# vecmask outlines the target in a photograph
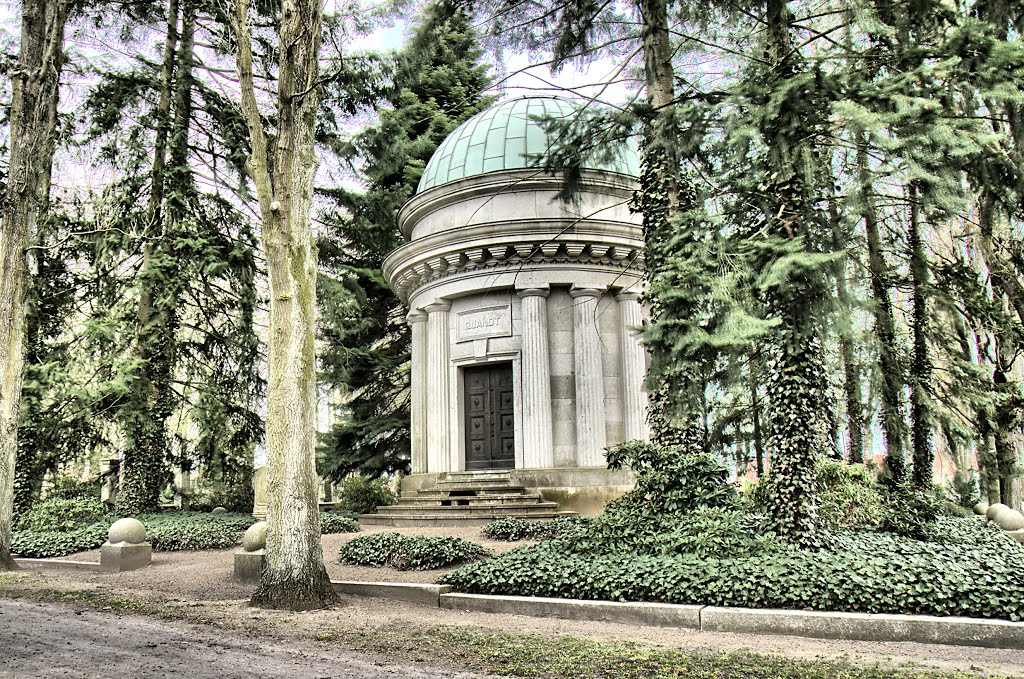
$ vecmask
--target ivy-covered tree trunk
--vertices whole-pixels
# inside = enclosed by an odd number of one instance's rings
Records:
[[[11,552],[13,491],[18,441],[18,428],[25,355],[26,293],[29,285],[26,252],[32,238],[38,217],[48,198],[40,189],[48,187],[54,147],[54,112],[59,92],[59,80],[62,67],[64,31],[70,4],[68,0],[24,0],[22,7],[21,53],[12,76],[13,93],[10,112],[10,157],[0,236],[0,570],[14,568]]]
[[[685,252],[670,252],[672,242],[686,248],[689,238],[674,239],[676,230],[684,227],[675,222],[680,208],[682,184],[680,173],[672,49],[668,24],[668,10],[666,0],[638,0],[637,5],[642,22],[641,37],[647,98],[650,109],[642,155],[642,167],[639,192],[633,204],[643,215],[645,243],[645,276],[648,282],[645,299],[650,311],[652,329],[669,318],[689,314],[693,309],[667,309],[658,279],[668,274],[672,255],[686,256]],[[702,391],[692,367],[672,356],[667,344],[649,336],[648,348],[652,359],[649,411],[649,421],[652,441],[662,445],[677,445],[688,451],[703,451],[707,438],[698,404],[702,401]],[[678,298],[675,306],[690,307],[700,292],[684,302]]]
[[[815,543],[816,501],[815,463],[824,448],[824,410],[826,406],[825,366],[820,336],[820,305],[827,295],[822,273],[812,256],[819,235],[815,231],[814,178],[820,161],[810,145],[811,134],[818,123],[814,102],[802,106],[794,103],[760,112],[762,138],[772,147],[767,151],[766,232],[783,248],[767,266],[778,266],[789,248],[798,247],[796,256],[807,261],[801,266],[792,266],[785,278],[764,290],[767,319],[777,322],[765,349],[767,444],[772,458],[768,472],[771,518],[781,535],[799,544]],[[801,77],[799,52],[790,33],[792,16],[785,0],[765,1],[767,89],[793,97],[799,96],[788,81]]]
[[[276,134],[271,138],[265,131],[255,95],[251,41],[247,20],[248,0],[236,0],[231,20],[239,45],[237,60],[243,112],[248,126],[252,152],[248,168],[256,188],[269,278],[270,313],[267,412],[268,529],[265,566],[251,606],[298,610],[327,607],[337,600],[323,562],[319,520],[319,481],[315,467],[316,397],[315,330],[316,291],[316,256],[311,225],[313,182],[318,163],[314,145],[320,101],[319,62],[323,6],[321,0],[283,0],[280,9]]]
[[[911,366],[910,392],[913,450],[913,463],[912,479],[914,484],[920,488],[929,488],[933,482],[934,453],[932,449],[932,433],[928,402],[927,389],[931,379],[932,368],[928,348],[928,322],[927,289],[929,277],[927,256],[921,233],[920,204],[920,193],[912,183],[909,192],[911,217],[909,225],[909,244],[911,259],[910,266],[913,308],[911,323],[913,338],[913,350]]]
[[[903,372],[898,357],[893,308],[890,296],[891,275],[885,259],[879,225],[874,201],[872,177],[868,165],[867,140],[859,139],[857,143],[857,161],[859,181],[859,203],[866,234],[869,270],[875,317],[874,329],[878,350],[878,362],[881,375],[880,404],[882,427],[886,450],[886,463],[894,480],[900,482],[906,479],[904,444],[906,432],[906,423],[903,411]]]
[[[167,175],[168,136],[174,124],[177,150],[171,165],[182,163],[187,151],[187,130],[188,112],[180,107],[182,96],[187,103],[195,14],[190,2],[185,0],[186,10],[179,13],[179,0],[170,0],[161,78],[160,96],[156,113],[157,125],[152,170],[152,183],[147,215],[148,237],[143,249],[143,262],[139,277],[140,288],[136,319],[136,332],[133,356],[136,363],[132,376],[130,404],[124,414],[127,442],[122,456],[118,511],[126,515],[156,509],[166,476],[166,460],[169,442],[166,433],[166,422],[172,411],[171,379],[175,356],[178,263],[173,248],[175,223],[171,215],[165,215],[164,198]],[[179,14],[183,14],[180,47],[178,31]],[[172,98],[179,106],[175,107],[172,124]],[[176,95],[174,79],[178,79]]]

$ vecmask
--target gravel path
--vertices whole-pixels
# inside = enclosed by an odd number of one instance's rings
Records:
[[[0,600],[0,677],[101,677],[105,679],[167,678],[210,679],[309,679],[319,678],[376,679],[403,677],[414,679],[457,677],[464,679],[481,676],[467,673],[453,674],[450,669],[381,664],[356,655],[293,640],[261,641],[209,627],[117,614],[75,610],[62,605]]]

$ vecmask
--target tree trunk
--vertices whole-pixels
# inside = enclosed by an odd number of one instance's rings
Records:
[[[920,488],[929,488],[933,480],[934,456],[932,448],[932,435],[926,390],[931,378],[931,364],[928,351],[927,328],[928,316],[926,288],[928,284],[928,261],[921,235],[920,202],[920,192],[915,184],[911,184],[909,194],[911,216],[910,223],[909,243],[911,258],[911,276],[913,307],[912,321],[913,345],[910,386],[913,451],[913,484]]]
[[[26,254],[40,211],[48,198],[42,193],[48,188],[54,147],[52,112],[59,94],[59,79],[63,61],[62,47],[69,0],[25,0],[22,9],[21,53],[12,78],[13,89],[10,116],[10,156],[8,182],[3,204],[2,229],[0,236],[0,389],[0,570],[14,568],[11,552],[14,469],[17,454],[20,399],[24,368],[26,300],[29,276]]]
[[[867,157],[867,139],[859,139],[857,145],[857,156],[861,209],[867,239],[869,268],[874,306],[875,323],[874,329],[878,345],[879,359],[882,380],[880,397],[881,403],[882,427],[886,449],[886,463],[894,480],[900,482],[906,480],[906,468],[904,446],[906,427],[902,406],[903,372],[899,363],[896,343],[894,314],[889,292],[891,277],[884,256],[879,226],[873,198],[873,187]]]
[[[764,459],[763,444],[761,426],[761,405],[758,393],[758,383],[751,372],[750,384],[751,396],[751,407],[753,434],[753,442],[755,451],[756,467],[757,475],[759,480],[763,477],[764,471]]]
[[[316,372],[314,346],[316,259],[311,226],[311,205],[314,177],[318,162],[313,145],[319,109],[318,59],[321,36],[322,0],[282,0],[280,16],[276,137],[269,144],[254,93],[251,44],[247,21],[248,0],[237,0],[232,21],[239,45],[237,62],[242,96],[242,108],[249,130],[252,148],[249,169],[255,185],[259,203],[270,288],[270,311],[267,416],[268,531],[265,564],[260,585],[250,600],[253,606],[299,610],[326,607],[337,601],[323,563],[318,510],[319,484],[315,468]]]
[[[189,69],[177,55],[179,11],[179,0],[169,0],[167,26],[162,67],[150,195],[147,212],[148,231],[139,278],[140,288],[136,317],[136,334],[133,352],[136,363],[132,377],[131,396],[125,417],[127,443],[122,458],[117,510],[122,516],[157,509],[163,484],[168,440],[165,428],[169,410],[169,386],[174,346],[173,315],[175,302],[167,279],[173,277],[174,257],[169,241],[174,238],[172,230],[166,227],[163,208],[166,179],[167,142],[171,125],[172,93],[175,72]],[[183,25],[182,51],[191,59],[190,28],[186,19]]]
[[[829,214],[832,225],[832,247],[834,251],[844,251],[843,256],[836,259],[833,267],[838,305],[836,317],[837,332],[844,375],[844,392],[850,453],[849,464],[859,464],[863,462],[863,444],[864,424],[863,407],[861,401],[861,389],[860,370],[855,358],[854,337],[851,319],[853,311],[853,297],[849,291],[847,275],[849,257],[845,253],[849,239],[848,234],[843,234],[840,225],[841,219],[835,195],[829,195]],[[835,182],[830,174],[827,179],[830,186]]]

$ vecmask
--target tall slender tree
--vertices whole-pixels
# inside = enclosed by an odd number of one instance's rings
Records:
[[[45,211],[49,196],[42,193],[41,188],[49,189],[54,149],[54,133],[61,71],[64,60],[63,47],[65,26],[70,8],[70,0],[27,0],[22,4],[20,56],[13,77],[13,94],[10,117],[11,145],[8,180],[3,202],[2,227],[0,234],[0,570],[14,567],[11,555],[13,493],[22,380],[24,375],[26,299],[29,282],[26,253],[41,213]]]
[[[251,148],[248,170],[256,189],[262,225],[262,236],[270,286],[269,371],[267,406],[268,531],[265,564],[259,586],[251,600],[252,605],[269,608],[304,609],[326,607],[337,601],[323,562],[319,520],[319,485],[315,467],[315,441],[317,398],[315,354],[316,253],[311,226],[311,207],[317,162],[315,143],[321,91],[319,67],[323,11],[323,0],[281,0],[277,40],[279,49],[274,134],[268,134],[258,105],[253,72],[252,40],[248,23],[249,0],[236,0],[231,20],[238,43],[237,67],[241,89],[241,108],[248,126]]]

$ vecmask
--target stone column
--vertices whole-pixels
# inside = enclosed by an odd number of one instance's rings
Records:
[[[606,419],[601,337],[598,329],[597,308],[601,290],[590,288],[572,288],[569,293],[573,298],[573,319],[576,421],[576,458],[578,466],[601,466],[605,465],[604,450],[606,443]]]
[[[550,291],[546,288],[529,288],[517,292],[521,298],[522,366],[522,384],[521,403],[523,415],[523,467],[528,468],[547,468],[554,467],[550,362],[547,322],[547,297]]]
[[[423,308],[428,313],[427,328],[426,412],[427,426],[427,473],[446,472],[450,470],[450,445],[449,418],[450,396],[449,373],[449,312],[451,305],[446,302],[435,302]]]
[[[412,333],[411,352],[411,453],[412,474],[425,473],[427,469],[427,409],[428,397],[426,376],[427,364],[427,313],[414,309],[407,318]]]
[[[624,440],[649,440],[649,431],[647,423],[647,394],[642,390],[646,375],[646,351],[636,330],[643,322],[642,307],[639,301],[640,294],[635,292],[624,292],[615,297],[619,304],[621,330],[620,339],[620,353],[622,398],[624,417]]]

